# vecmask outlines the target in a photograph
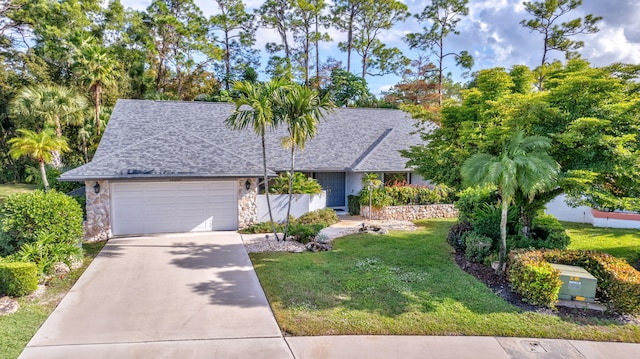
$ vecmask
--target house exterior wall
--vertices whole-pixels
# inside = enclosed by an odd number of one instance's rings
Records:
[[[86,205],[86,220],[84,224],[84,237],[86,241],[97,241],[109,239],[111,236],[111,204],[110,185],[108,180],[101,180],[103,181],[85,181]],[[96,195],[94,188],[96,182],[100,185],[100,191]]]
[[[437,218],[454,218],[458,216],[458,212],[455,208],[453,204],[434,204],[432,205],[418,205],[396,206],[391,206],[380,208],[373,208],[371,215],[371,220],[411,220]],[[361,206],[360,213],[361,216],[367,219],[369,218],[369,206]]]
[[[427,185],[431,185],[431,183],[430,181],[425,179],[421,176],[415,173],[411,173],[410,179],[410,184],[415,185],[423,185],[421,186]]]
[[[291,208],[291,215],[296,218],[308,212],[326,208],[326,192],[323,191],[321,194],[314,195],[302,194],[293,195],[293,198]],[[277,195],[271,194],[269,197],[271,203],[272,215],[275,222],[282,222],[286,219],[288,202],[288,195],[286,194]],[[257,196],[257,202],[258,214],[257,216],[258,222],[262,222],[269,221],[269,213],[266,199],[266,195],[262,194]]]
[[[365,173],[355,172],[346,172],[346,186],[345,193],[347,198],[345,198],[345,203],[348,203],[348,195],[356,195],[360,192],[363,187],[362,184],[362,179]]]
[[[591,211],[593,219],[592,226],[598,227],[617,228],[640,229],[640,214],[636,213],[616,212],[604,212],[593,209]]]
[[[240,230],[258,222],[258,207],[257,203],[258,189],[257,185],[258,183],[256,178],[246,179],[248,178],[238,178],[238,226]],[[246,190],[246,185],[247,179],[250,183],[250,189]]]

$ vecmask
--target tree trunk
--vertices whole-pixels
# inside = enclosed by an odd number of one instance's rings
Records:
[[[353,33],[353,25],[355,14],[352,10],[350,16],[348,29],[347,40],[347,72],[350,72],[351,54],[352,49]]]
[[[295,152],[295,147],[292,142],[291,151],[291,171],[289,179],[288,202],[285,231],[284,232],[284,239],[286,240],[289,230],[289,219],[292,201],[293,193],[294,165]]]
[[[43,160],[39,160],[39,164],[41,176],[42,178],[45,191],[45,192],[50,190],[49,183],[47,179],[45,165]]]
[[[95,122],[97,135],[99,136],[101,132],[100,111],[101,86],[98,82],[95,88]]]
[[[500,237],[499,258],[499,262],[498,267],[495,272],[499,275],[503,275],[503,268],[506,261],[506,248],[507,226],[507,220],[508,214],[509,202],[507,198],[502,198],[502,206],[500,228]]]
[[[270,201],[269,193],[269,189],[268,182],[269,184],[266,156],[266,149],[264,132],[266,132],[263,125],[261,138],[262,144],[263,160],[264,176],[265,190],[265,194],[268,208],[270,223],[271,223],[272,231],[277,241],[280,240],[278,236],[273,219]]]
[[[316,89],[319,90],[320,88],[320,72],[319,50],[319,37],[320,37],[318,29],[318,15],[316,12],[315,19],[315,51],[316,59],[315,57],[316,73]]]
[[[229,37],[228,30],[225,29],[225,53],[224,57],[225,65],[225,80],[224,78],[225,86],[225,90],[229,91],[230,87],[229,85],[230,75],[230,58]]]
[[[442,107],[443,97],[442,93],[443,91],[443,60],[444,56],[443,49],[443,36],[444,36],[441,32],[440,43],[440,53],[439,62],[438,83],[438,101],[439,107]]]
[[[54,120],[56,128],[56,135],[58,138],[62,137],[62,134],[61,123],[59,115],[55,114],[57,115],[54,115]]]

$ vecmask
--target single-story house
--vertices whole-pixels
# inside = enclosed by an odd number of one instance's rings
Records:
[[[239,131],[229,129],[224,122],[236,107],[228,103],[186,102],[139,100],[118,100],[92,162],[62,174],[61,180],[85,182],[87,199],[86,235],[90,239],[102,239],[117,235],[220,230],[235,230],[256,222],[258,184],[263,175],[261,141],[250,129]],[[398,151],[421,142],[412,118],[402,111],[386,109],[340,108],[324,116],[319,124],[317,135],[308,141],[304,150],[296,153],[296,169],[316,178],[326,192],[328,207],[345,209],[348,195],[358,193],[362,187],[363,173],[375,172],[381,175],[406,178],[408,183],[423,184],[424,180],[405,167],[406,161]],[[269,177],[289,169],[289,151],[282,148],[281,141],[287,130],[283,127],[268,133],[266,139]]]

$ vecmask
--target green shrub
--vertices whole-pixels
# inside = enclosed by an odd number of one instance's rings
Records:
[[[296,223],[305,224],[321,224],[324,228],[339,222],[339,219],[335,211],[329,208],[322,209],[306,213],[301,216],[295,220]]]
[[[463,236],[467,233],[473,230],[473,228],[471,224],[467,222],[462,222],[464,223],[459,223],[454,225],[449,232],[447,238],[447,242],[455,249],[465,250],[465,242]]]
[[[418,205],[425,205],[441,203],[450,203],[450,196],[452,193],[451,189],[443,185],[433,187],[414,185],[395,185],[384,187],[377,187],[372,189],[372,197],[371,199],[373,208],[379,208],[389,206]],[[369,205],[369,189],[365,186],[359,194],[360,200],[360,204],[367,206]]]
[[[288,235],[292,236],[297,241],[303,244],[305,244],[313,240],[318,234],[322,228],[324,228],[322,224],[303,224],[294,222],[290,223]]]
[[[485,205],[496,205],[498,201],[498,193],[497,188],[492,186],[484,187],[479,187],[470,187],[458,193],[459,199],[454,203],[459,212],[459,220],[462,222],[474,222],[476,210],[477,209]]]
[[[562,225],[555,217],[539,212],[533,220],[530,238],[524,238],[518,230],[518,235],[513,235],[509,236],[507,244],[508,250],[521,248],[526,249],[565,249],[570,243],[570,239]]]
[[[306,176],[300,172],[295,172],[293,179],[292,194],[318,194],[322,192],[322,187],[315,179]],[[288,171],[271,180],[269,188],[270,193],[277,194],[289,194],[289,184],[290,176]]]
[[[47,235],[41,234],[35,242],[26,243],[11,257],[23,262],[30,262],[36,264],[39,274],[49,274],[53,273],[55,264],[62,261],[70,267],[73,260],[81,258],[82,252],[82,248],[76,244],[62,242],[56,241],[56,238],[50,234]]]
[[[373,188],[371,192],[371,196],[368,188],[364,187],[359,193],[360,200],[360,204],[368,207],[371,201],[372,207],[376,208],[380,208],[389,206],[393,205],[393,200],[387,193],[385,187],[381,187]]]
[[[597,284],[596,299],[607,305],[611,309],[619,313],[626,314],[640,315],[640,273],[625,261],[607,254],[593,251],[548,250],[546,251],[540,251],[546,260],[554,263],[578,266],[582,267],[597,279]]]
[[[350,195],[346,198],[348,198],[348,211],[350,215],[359,215],[360,213],[360,197],[357,195]]]
[[[492,239],[489,237],[480,234],[474,231],[465,233],[464,238],[465,248],[465,257],[469,260],[473,262],[482,263],[485,258],[491,253],[492,243]]]
[[[542,305],[554,307],[557,302],[559,293],[562,283],[560,276],[559,271],[555,269],[546,261],[541,252],[535,251],[512,251],[509,256],[509,264],[508,277],[513,290],[522,295],[525,301],[535,305]]]
[[[4,261],[0,263],[0,294],[4,294],[17,297],[26,295],[36,290],[38,283],[38,275],[36,265],[32,263],[16,262],[8,262]]]
[[[29,193],[21,193],[13,195],[6,199],[0,211],[0,251],[5,255],[10,255],[20,249],[23,244],[35,242],[40,234],[52,235],[56,242],[77,245],[81,239],[83,231],[82,226],[82,211],[78,203],[73,198],[53,190],[48,192],[36,191]]]

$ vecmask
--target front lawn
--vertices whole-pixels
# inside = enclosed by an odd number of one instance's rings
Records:
[[[69,275],[61,279],[55,279],[50,282],[44,295],[36,299],[20,298],[18,301],[20,305],[18,312],[0,317],[0,359],[17,358],[29,341],[84,271],[94,258],[95,258],[106,242],[98,242],[94,243],[87,243],[83,245],[85,260],[82,267],[72,271]]]
[[[537,337],[636,342],[640,342],[640,327],[630,324],[623,325],[609,320],[583,318],[579,321],[554,315],[523,311],[500,298],[474,277],[464,272],[455,264],[451,247],[446,242],[446,233],[455,220],[431,220],[418,222],[422,227],[416,232],[392,232],[388,235],[353,235],[333,241],[334,250],[329,252],[292,254],[288,253],[253,253],[251,258],[281,329],[292,335],[340,335],[355,334],[432,335],[464,335]]]
[[[626,259],[628,263],[635,265],[640,259],[640,230],[593,227],[591,224],[585,224],[564,222],[562,223],[571,239],[571,243],[568,248],[573,249],[601,251],[620,258]]]
[[[38,185],[32,184],[0,184],[0,205],[8,197],[16,193],[30,192],[38,188]]]

